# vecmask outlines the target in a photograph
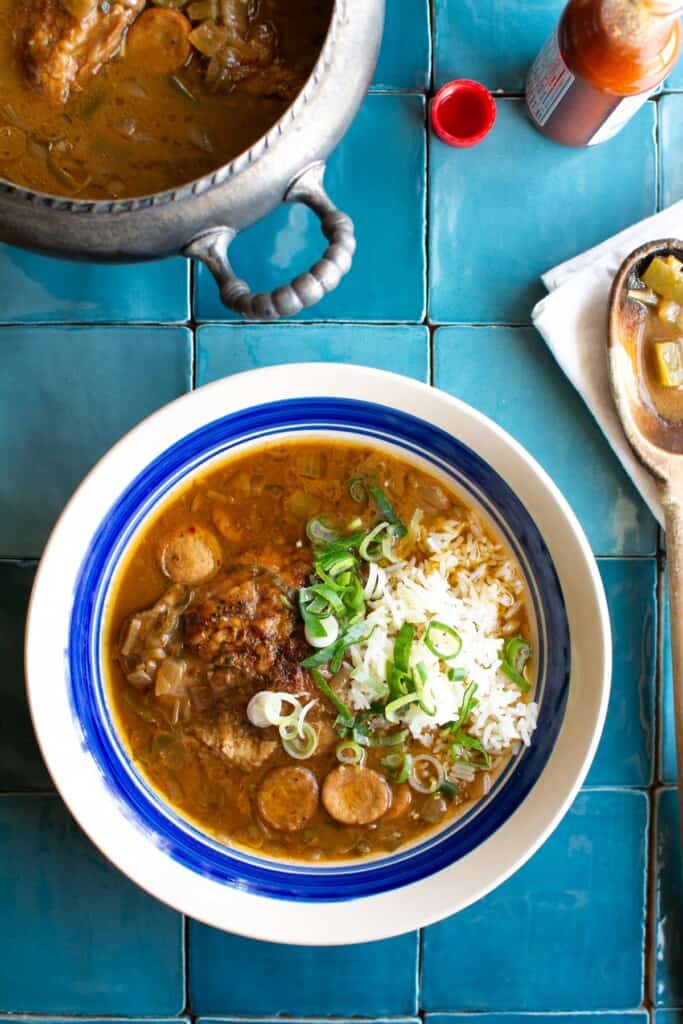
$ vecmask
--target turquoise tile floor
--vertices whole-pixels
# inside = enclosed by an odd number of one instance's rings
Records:
[[[563,0],[433,0],[388,0],[387,31],[372,91],[330,165],[328,187],[356,219],[360,251],[353,271],[326,303],[290,324],[244,326],[222,310],[208,275],[177,260],[134,268],[75,267],[0,246],[0,1014],[14,1021],[140,1022],[257,1020],[266,1024],[282,1014],[302,1024],[328,1017],[405,1024],[465,1024],[475,1012],[481,1024],[568,1024],[575,1013],[588,1024],[646,1024],[683,1024],[683,877],[681,873],[663,547],[654,522],[579,399],[529,325],[530,306],[541,293],[539,272],[683,194],[683,65],[617,140],[593,151],[564,151],[535,134],[525,120],[520,94],[527,65],[553,24]],[[423,932],[355,948],[297,949],[251,942],[192,923],[143,894],[107,864],[73,824],[50,783],[32,735],[22,681],[22,630],[35,567],[51,525],[78,481],[105,449],[142,416],[193,387],[251,367],[311,359],[335,360],[388,368],[443,388],[476,406],[512,432],[548,470],[582,519],[605,585],[615,638],[613,689],[606,729],[586,785],[556,833],[521,871],[479,904]],[[426,132],[428,86],[454,76],[476,76],[501,94],[495,132],[475,151],[451,151]],[[234,249],[236,267],[263,288],[305,266],[320,249],[319,230],[305,211],[290,207],[247,232]]]

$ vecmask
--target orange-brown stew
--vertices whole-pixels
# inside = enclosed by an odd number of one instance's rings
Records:
[[[235,458],[196,480],[168,504],[141,535],[120,573],[111,604],[106,639],[111,698],[120,730],[133,761],[149,781],[180,813],[223,842],[258,849],[272,857],[315,861],[385,853],[408,843],[459,813],[484,793],[508,757],[499,758],[471,782],[452,787],[451,793],[421,794],[405,783],[396,784],[383,763],[388,747],[367,747],[362,769],[339,764],[336,752],[340,739],[335,709],[318,691],[300,662],[311,654],[296,603],[296,589],[307,583],[313,558],[305,527],[311,518],[328,513],[336,523],[369,529],[379,516],[369,502],[357,503],[349,493],[349,481],[359,477],[378,481],[398,516],[407,524],[420,509],[424,528],[462,514],[461,502],[428,474],[386,453],[368,448],[326,442],[281,444]],[[267,689],[320,698],[307,717],[319,737],[316,755],[297,761],[285,753],[275,728],[257,729],[245,717],[253,693]],[[505,632],[527,633],[526,610],[522,602]],[[183,678],[159,668],[168,659],[186,666]],[[344,667],[331,682],[337,693],[344,693]],[[410,738],[400,749],[420,753],[425,748]]]
[[[171,189],[215,170],[249,147],[273,125],[301,89],[319,54],[329,23],[332,0],[164,0],[23,0],[0,0],[0,176],[30,189],[69,197],[104,199],[139,196]]]

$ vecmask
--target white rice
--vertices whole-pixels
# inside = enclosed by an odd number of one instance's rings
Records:
[[[527,699],[500,669],[502,649],[507,635],[515,631],[515,618],[524,601],[524,585],[518,569],[505,550],[488,536],[475,514],[463,509],[462,518],[445,520],[427,536],[417,515],[393,562],[373,573],[374,591],[368,602],[367,627],[372,630],[368,640],[349,649],[348,664],[353,670],[348,698],[356,710],[367,709],[378,697],[378,681],[385,680],[387,661],[392,659],[396,634],[406,622],[416,627],[411,653],[411,668],[421,661],[428,671],[426,690],[437,712],[430,717],[414,703],[398,714],[401,722],[408,726],[413,736],[430,748],[439,735],[438,728],[457,719],[468,684],[475,682],[477,704],[467,721],[466,730],[493,758],[519,743],[529,745],[537,722],[537,704]],[[456,629],[462,640],[462,650],[449,664],[438,658],[421,642],[432,619]],[[475,768],[454,763],[449,774],[454,778],[471,781]],[[465,671],[465,681],[447,679],[450,665]]]

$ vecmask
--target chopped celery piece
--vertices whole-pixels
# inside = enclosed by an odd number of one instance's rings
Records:
[[[661,300],[653,290],[648,288],[637,288],[635,289],[629,289],[627,293],[628,298],[648,306],[657,306]]]
[[[654,257],[642,277],[643,283],[665,299],[669,299],[683,306],[683,264],[672,256],[666,258]]]
[[[676,340],[662,340],[654,342],[656,363],[659,381],[664,387],[678,387],[683,385],[683,351],[680,338]]]

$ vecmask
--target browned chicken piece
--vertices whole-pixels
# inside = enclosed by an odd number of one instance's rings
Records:
[[[27,27],[24,43],[24,59],[28,79],[57,104],[64,105],[68,100],[72,90],[82,88],[86,80],[97,73],[102,65],[114,57],[120,48],[127,30],[145,6],[145,0],[38,0],[27,5]]]
[[[294,692],[309,689],[308,675],[298,664],[309,654],[301,623],[288,603],[281,586],[270,572],[253,567],[236,567],[197,591],[195,602],[184,614],[183,623],[186,645],[208,668],[209,679],[215,692],[239,687],[245,690],[264,688]]]
[[[201,719],[192,725],[192,730],[197,738],[226,761],[246,772],[253,771],[263,766],[273,754],[278,746],[277,740],[263,736],[263,730],[254,729],[241,714],[227,710],[223,710],[214,715]]]

